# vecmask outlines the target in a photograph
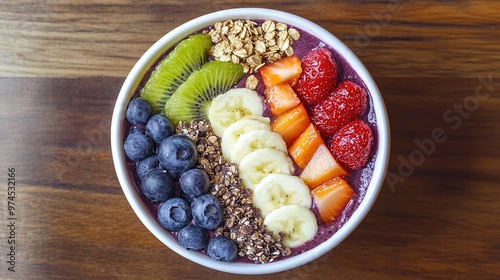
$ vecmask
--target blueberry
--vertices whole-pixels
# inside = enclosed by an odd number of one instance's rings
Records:
[[[128,158],[134,161],[139,161],[147,157],[153,153],[155,146],[153,140],[146,135],[143,131],[138,129],[134,129],[128,134],[124,142],[124,152]]]
[[[198,197],[208,192],[210,184],[209,183],[209,178],[207,174],[204,170],[195,168],[185,171],[181,176],[179,180],[179,184],[183,192],[194,197]]]
[[[221,204],[216,197],[210,194],[206,194],[199,197],[192,203],[192,207],[193,219],[197,225],[205,229],[214,230],[221,225],[224,217],[224,210]]]
[[[137,163],[136,170],[138,175],[141,179],[150,171],[160,167],[160,166],[157,154],[154,154],[142,160]]]
[[[141,97],[138,97],[131,100],[126,111],[126,119],[133,125],[145,125],[150,117],[151,116],[152,108],[150,104],[146,100]]]
[[[238,247],[234,241],[225,236],[218,236],[211,239],[208,244],[207,248],[207,252],[210,257],[218,261],[230,262],[236,259],[238,255]]]
[[[162,202],[168,200],[175,195],[175,187],[174,183],[169,175],[165,171],[160,168],[157,168],[147,173],[141,181],[140,184],[140,188],[143,194],[147,197],[154,202]]]
[[[190,224],[178,231],[177,237],[179,244],[185,248],[189,250],[195,250],[197,251],[203,249],[207,244],[209,239],[209,235],[208,231],[196,225]]]
[[[190,203],[191,205],[197,197],[193,196],[194,195],[187,194],[182,191],[180,193],[180,197],[184,199]]]
[[[166,138],[174,134],[175,130],[174,126],[167,117],[161,114],[156,114],[150,118],[146,125],[146,131],[149,136],[158,144],[159,144]]]
[[[181,198],[175,197],[164,202],[159,206],[157,214],[157,219],[160,224],[167,230],[176,231],[180,230],[186,226],[190,223],[192,219],[192,215],[191,208],[188,202]]]
[[[173,177],[177,179],[181,174],[187,170],[191,169],[197,163],[198,157],[198,153],[195,145],[191,139],[186,136],[182,135],[173,135],[163,140],[160,145],[158,151],[158,156],[160,163],[169,173]]]

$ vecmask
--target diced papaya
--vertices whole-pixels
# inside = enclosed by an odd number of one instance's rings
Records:
[[[298,78],[302,72],[301,61],[297,56],[292,55],[281,59],[271,63],[265,65],[259,68],[259,72],[265,87],[268,88],[274,85],[281,83],[288,83],[293,86],[297,82]]]
[[[303,104],[299,104],[280,115],[271,123],[271,130],[281,135],[289,147],[293,143],[308,126],[310,123],[310,119],[305,108]]]
[[[278,116],[290,109],[300,104],[300,100],[292,88],[288,83],[280,83],[270,87],[265,90],[266,100],[268,104],[270,109],[274,116]]]
[[[340,177],[336,177],[328,181],[319,186],[310,192],[313,198],[313,201],[317,208],[321,218],[324,223],[326,224],[331,222],[338,218],[349,202],[353,198],[355,193],[345,180]]]
[[[329,150],[325,145],[320,145],[314,154],[309,162],[305,167],[299,176],[304,182],[311,190],[315,189],[316,187],[329,180],[339,176],[344,176],[349,174],[335,159]]]
[[[292,144],[288,150],[290,155],[298,166],[301,168],[305,167],[321,144],[325,145],[325,143],[314,125],[311,122],[308,126]]]

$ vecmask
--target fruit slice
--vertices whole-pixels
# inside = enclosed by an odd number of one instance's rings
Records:
[[[149,102],[152,106],[154,114],[162,112],[166,101],[189,76],[196,70],[201,68],[208,60],[208,52],[212,45],[210,36],[203,34],[196,34],[182,41],[162,60],[158,64],[141,90],[140,95]]]
[[[325,139],[330,139],[336,131],[349,122],[361,115],[365,110],[367,102],[367,93],[359,86],[348,80],[345,80],[339,84],[332,94],[329,95],[323,100],[315,106],[312,107],[310,114],[311,120],[316,126],[318,130]]]
[[[222,152],[224,156],[228,161],[232,161],[231,158],[231,154],[233,150],[234,145],[240,136],[241,135],[247,132],[255,130],[266,130],[270,131],[269,118],[267,123],[256,119],[247,118],[243,117],[243,118],[239,120],[227,127],[222,136],[221,142],[221,146]]]
[[[311,191],[312,198],[313,196],[313,201],[317,208],[319,213],[322,220],[325,224],[333,221],[340,215],[342,211],[353,197],[355,193],[350,187],[346,181],[339,176],[324,183]]]
[[[329,50],[325,48],[319,48],[308,53],[302,60],[302,66],[303,70],[294,88],[296,93],[302,101],[309,105],[316,104],[333,91],[337,84],[338,74],[338,68]]]
[[[270,125],[270,119],[267,117],[255,115],[245,115],[239,120],[254,120],[262,122],[268,125]]]
[[[317,130],[313,124],[311,123],[306,129],[293,143],[288,150],[290,155],[298,166],[301,168],[304,168],[313,156],[316,151],[321,144],[325,145],[325,143]]]
[[[341,128],[335,134],[330,143],[330,150],[336,159],[345,167],[352,170],[359,170],[367,164],[373,143],[373,138],[371,129],[367,124],[360,120],[354,120]]]
[[[264,108],[262,99],[256,91],[245,88],[234,88],[223,94],[216,97],[212,102],[208,111],[208,118],[215,134],[221,138],[227,127],[239,120],[243,117],[249,115],[253,115],[262,116]]]
[[[291,145],[310,124],[310,119],[305,108],[303,104],[299,104],[299,105],[287,111],[279,116],[272,122],[271,126],[271,130],[281,135],[287,144],[287,145]]]
[[[289,109],[296,106],[300,104],[300,100],[295,93],[290,84],[286,83],[280,83],[270,87],[265,90],[266,100],[273,115],[277,116],[280,115]]]
[[[274,210],[286,205],[299,205],[309,209],[311,207],[312,201],[309,189],[299,177],[291,175],[279,174],[269,174],[261,180],[261,181],[256,187],[253,194],[253,202],[256,207],[260,209],[262,217],[266,217]]]
[[[321,184],[329,180],[339,176],[344,176],[349,174],[342,166],[340,166],[337,162],[333,156],[325,145],[321,144],[316,151],[308,163],[299,176],[310,189],[312,190]]]
[[[270,148],[263,148],[255,151],[245,156],[240,162],[239,166],[240,178],[244,187],[254,190],[261,180],[269,174],[274,173],[291,175],[294,171],[294,167],[292,162],[285,152]]]
[[[269,130],[254,130],[243,134],[239,137],[235,143],[231,153],[231,161],[237,164],[239,164],[242,158],[254,151],[259,149],[266,148],[270,148],[275,149],[287,153],[287,146],[285,142],[280,135],[276,133]]]
[[[204,119],[207,117],[207,112],[213,99],[217,96],[226,92],[237,82],[243,77],[243,67],[239,65],[230,62],[212,61],[203,65],[202,68],[192,73],[184,83],[182,83],[172,96],[167,101],[163,112],[171,121],[175,126],[181,121],[186,121]]]
[[[268,88],[274,85],[281,83],[289,83],[290,85],[294,85],[302,72],[301,63],[300,59],[296,56],[289,56],[268,64],[267,64],[258,69],[265,87]]]
[[[270,213],[264,220],[264,224],[266,225],[267,229],[273,232],[273,238],[278,239],[281,232],[283,235],[283,245],[293,248],[302,245],[308,241],[312,240],[318,231],[318,227],[316,219],[313,213],[307,208],[297,205],[288,205],[279,208]]]

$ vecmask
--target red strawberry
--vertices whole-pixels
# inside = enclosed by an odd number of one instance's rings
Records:
[[[330,51],[325,48],[321,48],[312,51],[305,56],[302,60],[302,72],[294,88],[297,94],[302,101],[309,105],[313,105],[319,102],[335,88],[337,84],[338,72],[337,66],[331,55]]]
[[[312,121],[316,126],[318,130],[325,139],[329,139],[339,129],[346,124],[359,116],[365,111],[367,100],[367,93],[359,86],[350,81],[346,80],[339,84],[332,94],[328,95],[325,99],[315,106],[312,106],[310,116]]]
[[[367,124],[360,120],[354,120],[341,128],[334,136],[329,144],[329,148],[333,155],[342,166],[352,170],[358,170],[366,165],[373,143],[373,138],[371,129]]]

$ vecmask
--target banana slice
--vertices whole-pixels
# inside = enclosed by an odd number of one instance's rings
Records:
[[[267,216],[274,210],[286,205],[299,205],[309,209],[312,204],[312,199],[309,188],[299,177],[290,175],[280,174],[269,174],[261,180],[259,184],[255,188],[253,195],[253,202],[256,207],[259,208],[263,217]]]
[[[283,244],[291,248],[299,246],[314,238],[318,230],[317,222],[315,217],[311,210],[299,205],[285,205],[273,211],[263,220],[268,230],[272,231],[275,239],[279,238],[279,233],[283,233]]]
[[[269,120],[268,118],[260,117],[256,116],[255,115],[256,119],[246,118],[254,115],[248,115],[239,120],[227,127],[223,134],[221,141],[221,146],[222,152],[225,157],[228,161],[232,161],[231,158],[231,154],[235,143],[241,135],[247,132],[257,130],[271,130],[270,126],[270,122],[266,123],[257,119],[257,118],[261,118]]]
[[[262,148],[254,151],[244,157],[240,162],[239,166],[240,178],[244,187],[254,190],[257,184],[259,184],[261,180],[269,174],[274,173],[291,175],[294,171],[294,167],[292,162],[288,155],[281,151],[270,148]]]
[[[254,120],[262,122],[266,124],[270,125],[270,118],[262,116],[254,115],[246,115],[242,117],[241,120]]]
[[[208,117],[214,132],[217,136],[221,137],[228,126],[242,118],[243,116],[252,115],[262,116],[264,108],[263,101],[256,91],[245,88],[234,88],[224,93],[219,95],[213,99],[208,110]]]
[[[231,161],[237,164],[239,164],[242,158],[254,151],[259,149],[266,148],[271,148],[287,153],[287,145],[280,134],[273,132],[269,130],[254,130],[243,134],[237,139],[232,150],[231,157]]]

